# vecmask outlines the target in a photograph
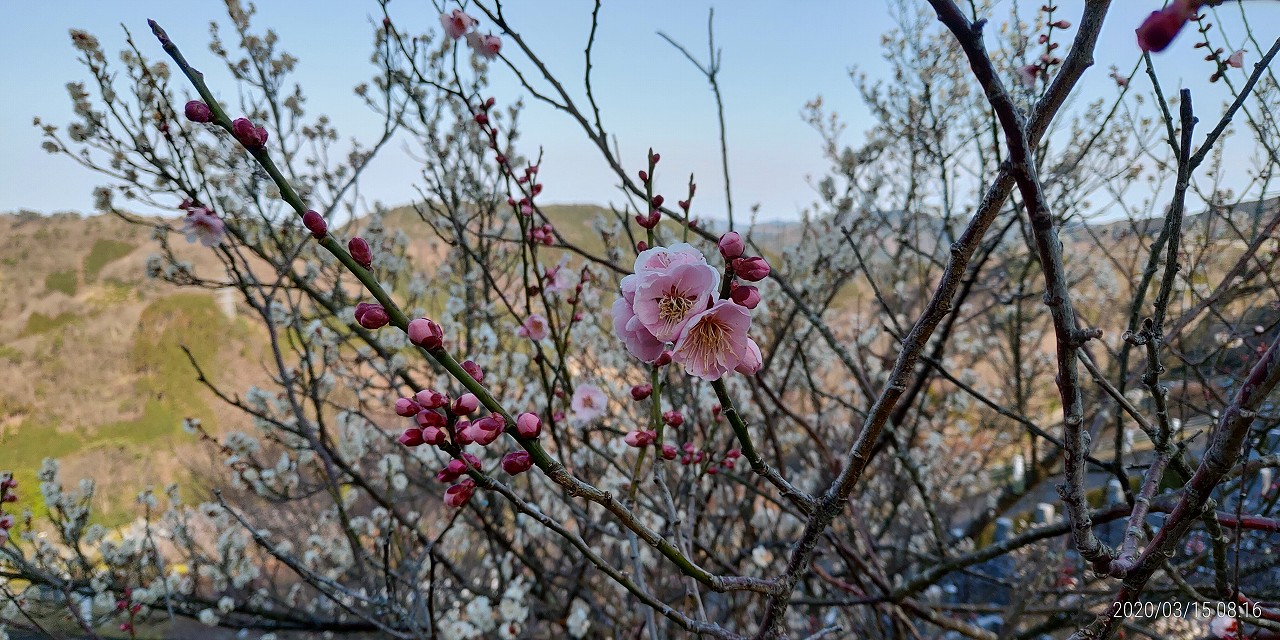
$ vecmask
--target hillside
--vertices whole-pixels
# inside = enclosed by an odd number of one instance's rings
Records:
[[[229,410],[196,383],[195,373],[181,348],[191,349],[211,377],[234,381],[231,390],[239,392],[267,377],[258,357],[264,338],[253,319],[236,310],[237,297],[221,297],[218,292],[179,288],[145,277],[145,264],[156,245],[146,229],[112,216],[83,217],[73,214],[42,215],[25,213],[0,216],[0,308],[0,404],[0,469],[12,469],[31,487],[43,457],[60,456],[66,480],[95,475],[110,486],[99,492],[98,508],[114,516],[129,517],[133,495],[146,485],[189,484],[192,470],[213,463],[209,451],[181,429],[182,418],[196,416],[214,431],[247,430],[242,414]],[[612,216],[606,209],[587,205],[549,205],[543,210],[569,242],[596,253],[603,247],[592,222],[598,215]],[[431,270],[441,254],[440,242],[410,206],[394,209],[384,218],[387,227],[405,232],[411,258],[419,268]],[[1139,235],[1121,232],[1129,223],[1110,223],[1089,230],[1113,251],[1144,256]],[[214,275],[221,269],[210,251],[174,236],[174,248],[199,274]],[[799,223],[763,224],[756,241],[773,252],[799,237]],[[1090,256],[1099,250],[1079,227],[1064,232],[1064,240],[1075,245],[1084,260],[1103,264]],[[1189,227],[1204,221],[1205,213],[1188,216]],[[105,469],[128,469],[128,473],[105,475]],[[1244,226],[1247,206],[1236,208]],[[1205,341],[1209,327],[1195,331]]]
[[[186,481],[191,461],[205,458],[192,438],[181,433],[182,418],[196,415],[215,429],[233,416],[195,385],[194,372],[181,349],[185,345],[213,372],[259,370],[249,358],[254,328],[245,318],[228,317],[211,292],[183,290],[144,277],[144,263],[155,247],[146,230],[110,216],[82,218],[73,214],[45,215],[0,215],[0,291],[0,315],[7,319],[0,327],[0,466],[17,471],[18,479],[36,487],[35,474],[44,456],[60,456],[68,480],[93,475],[121,486],[99,493],[99,508],[112,515],[129,508],[137,488]],[[211,256],[181,243],[176,247],[199,273],[215,268]],[[106,469],[129,470],[113,478],[102,472]]]

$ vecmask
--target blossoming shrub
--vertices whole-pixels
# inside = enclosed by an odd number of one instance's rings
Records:
[[[237,82],[238,105],[198,72],[212,61],[151,23],[157,46],[131,40],[117,72],[93,35],[72,32],[95,86],[69,86],[78,120],[65,133],[46,125],[47,148],[73,156],[111,181],[96,194],[100,208],[155,229],[150,275],[181,286],[234,289],[262,332],[271,384],[247,388],[235,375],[213,375],[193,356],[191,379],[243,414],[241,423],[215,433],[193,416],[183,424],[223,465],[192,505],[174,490],[138,496],[139,520],[118,532],[91,523],[92,481],[66,491],[53,460],[39,474],[48,520],[37,520],[11,478],[0,479],[0,566],[7,624],[140,633],[182,617],[263,636],[279,633],[463,638],[570,637],[915,637],[1032,635],[1107,623],[1117,576],[1147,583],[1137,546],[1149,513],[1169,512],[1172,525],[1147,539],[1178,572],[1149,585],[1154,593],[1190,592],[1250,606],[1246,623],[1263,628],[1270,564],[1246,563],[1228,590],[1226,527],[1234,523],[1235,552],[1258,547],[1273,524],[1274,497],[1248,503],[1250,520],[1187,502],[1200,495],[1229,500],[1275,460],[1262,401],[1273,386],[1278,212],[1265,187],[1212,196],[1213,212],[1182,225],[1192,163],[1185,143],[1149,146],[1137,141],[1193,125],[1120,92],[1112,107],[1057,114],[1091,52],[1106,3],[1089,3],[1071,49],[1058,56],[1056,34],[1073,28],[1046,4],[1033,26],[1012,20],[993,63],[964,12],[944,0],[930,3],[949,31],[911,20],[884,37],[895,83],[859,85],[876,121],[861,146],[841,142],[842,123],[817,100],[805,109],[832,166],[804,219],[780,232],[729,217],[727,229],[699,218],[695,181],[673,209],[660,192],[675,158],[617,156],[591,105],[584,108],[497,9],[481,1],[440,15],[440,32],[411,33],[387,13],[374,30],[375,79],[355,92],[385,123],[372,145],[345,147],[325,116],[310,117],[276,33],[253,29],[250,9],[229,1],[230,35],[215,29],[212,53]],[[553,216],[544,205],[542,167],[518,148],[520,103],[486,96],[489,73],[511,65],[532,94],[578,119],[616,173],[629,205],[591,220]],[[393,211],[356,196],[370,158],[391,143],[422,148],[421,202]],[[175,258],[169,234],[176,230],[216,255],[222,269],[207,274]],[[1161,217],[1087,226],[1074,223],[1097,212],[1089,197]],[[1198,432],[1174,431],[1172,413],[1212,433],[1204,462],[1186,457]],[[1278,89],[1253,77],[1240,99],[1268,114]],[[1264,457],[1242,463],[1240,426],[1222,417],[1258,416],[1249,444]],[[1166,469],[1207,489],[1155,495]],[[1163,614],[1152,634],[1191,633],[1198,622]],[[1258,147],[1275,149],[1270,120],[1249,120]],[[1211,544],[1173,549],[1193,525]],[[180,218],[133,216],[126,208],[181,210]],[[1061,483],[1066,518],[1053,516],[1051,485]],[[1140,27],[1139,45],[1158,51],[1150,26]],[[1213,56],[1215,78],[1241,66]],[[1166,181],[1184,198],[1164,211]],[[1073,135],[1046,136],[1055,115]],[[1097,380],[1082,386],[1077,358]],[[1111,71],[1120,91],[1135,78]]]

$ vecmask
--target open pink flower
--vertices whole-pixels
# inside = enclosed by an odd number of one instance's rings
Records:
[[[547,337],[548,333],[548,326],[547,319],[540,314],[535,314],[530,315],[522,324],[522,326],[516,331],[519,336],[539,341]]]
[[[599,387],[591,384],[580,384],[575,388],[570,407],[573,411],[573,421],[582,424],[590,423],[604,414],[607,408],[608,401],[607,397]]]
[[[690,319],[688,325],[673,349],[673,360],[683,365],[687,373],[708,381],[718,380],[727,372],[736,369],[746,361],[750,365],[759,361],[758,346],[753,353],[748,332],[752,320],[748,310],[728,300],[722,300]]]
[[[199,243],[206,247],[212,247],[221,243],[225,233],[225,224],[213,212],[204,207],[194,207],[189,209],[186,217],[183,221],[181,232],[185,234],[188,243]]]
[[[445,32],[448,37],[454,40],[461,38],[468,30],[476,24],[476,20],[459,9],[454,9],[451,13],[440,14],[440,21]]]
[[[676,265],[685,264],[706,264],[706,258],[702,253],[690,244],[682,242],[665,247],[659,246],[648,249],[640,253],[636,259],[633,270],[637,275],[645,272],[658,272],[665,271]]]
[[[1024,86],[1028,89],[1034,89],[1040,74],[1040,66],[1037,64],[1029,64],[1019,67],[1017,71],[1018,76]]]
[[[705,263],[685,263],[674,265],[665,270],[641,273],[636,285],[632,307],[638,320],[657,339],[664,342],[675,341],[691,318],[705,309],[715,295],[720,283],[720,276],[717,270]]]
[[[631,305],[624,297],[615,301],[612,310],[615,331],[623,342],[628,352],[635,357],[647,363],[653,363],[663,352],[663,343],[656,338],[640,322],[636,317]]]
[[[1247,50],[1240,49],[1234,52],[1227,58],[1226,63],[1229,66],[1238,69],[1243,68],[1244,64],[1243,59],[1244,54]]]
[[[543,290],[550,294],[556,294],[567,290],[571,288],[571,274],[567,267],[567,256],[564,256],[556,266],[546,269],[543,282]]]
[[[467,34],[468,45],[474,50],[476,54],[486,59],[492,59],[496,57],[500,51],[502,44],[499,37],[491,34],[481,36],[477,31]]]

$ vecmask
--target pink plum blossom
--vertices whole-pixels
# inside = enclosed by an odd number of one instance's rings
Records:
[[[580,424],[590,423],[605,414],[607,407],[608,399],[604,392],[597,386],[590,384],[580,384],[575,388],[570,405],[573,412],[573,420]]]
[[[629,284],[624,277],[623,289],[624,295],[634,282],[632,308],[637,319],[657,340],[664,342],[675,341],[691,317],[705,309],[715,295],[720,283],[720,274],[716,269],[707,264],[701,254],[697,254],[698,261],[688,261],[682,252],[661,254],[653,258],[654,262],[668,261],[666,267],[650,268],[641,264],[641,258],[637,259],[636,279]]]
[[[564,256],[556,266],[546,269],[543,282],[543,290],[550,294],[556,294],[570,289],[572,285],[570,281],[571,277],[570,271],[566,268],[567,262],[567,256]]]
[[[225,234],[225,226],[222,220],[206,207],[194,207],[189,209],[186,217],[183,221],[181,232],[185,234],[188,243],[194,243],[198,242],[205,247],[212,247],[221,243]]]
[[[477,32],[473,32],[466,35],[468,44],[476,54],[486,59],[494,59],[500,52],[502,45],[501,39],[493,34],[481,35]]]
[[[526,318],[517,332],[518,335],[536,341],[540,341],[547,337],[548,333],[548,323],[546,318],[540,314],[535,313]]]
[[[1226,64],[1231,67],[1238,69],[1243,68],[1243,55],[1247,50],[1240,49],[1234,52],[1230,55],[1226,61]]]
[[[672,351],[673,360],[683,365],[687,373],[708,381],[718,380],[726,373],[739,367],[746,360],[750,366],[753,358],[752,343],[747,334],[751,323],[751,316],[747,309],[728,300],[720,300],[709,309],[694,316]],[[754,352],[755,363],[759,361],[758,347]]]
[[[440,16],[440,22],[447,36],[454,40],[461,38],[470,29],[476,24],[476,20],[459,9],[455,9],[449,13],[442,13]]]
[[[640,322],[636,317],[631,304],[623,297],[614,302],[612,309],[615,331],[623,342],[628,352],[633,356],[645,362],[650,363],[654,362],[663,353],[663,343],[656,338]]]
[[[1034,89],[1038,78],[1040,74],[1040,66],[1037,64],[1028,64],[1018,68],[1017,73],[1023,85],[1029,89]]]

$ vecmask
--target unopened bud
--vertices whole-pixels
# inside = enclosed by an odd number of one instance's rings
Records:
[[[353,237],[348,244],[348,249],[353,259],[359,264],[366,269],[371,268],[372,262],[372,255],[371,250],[367,242],[362,237]]]
[[[213,119],[213,113],[210,107],[202,101],[196,100],[192,100],[185,104],[184,113],[188,120],[199,123],[210,123]]]
[[[304,226],[308,229],[317,240],[323,239],[327,234],[327,224],[321,214],[313,210],[309,210],[304,213],[302,218]]]

